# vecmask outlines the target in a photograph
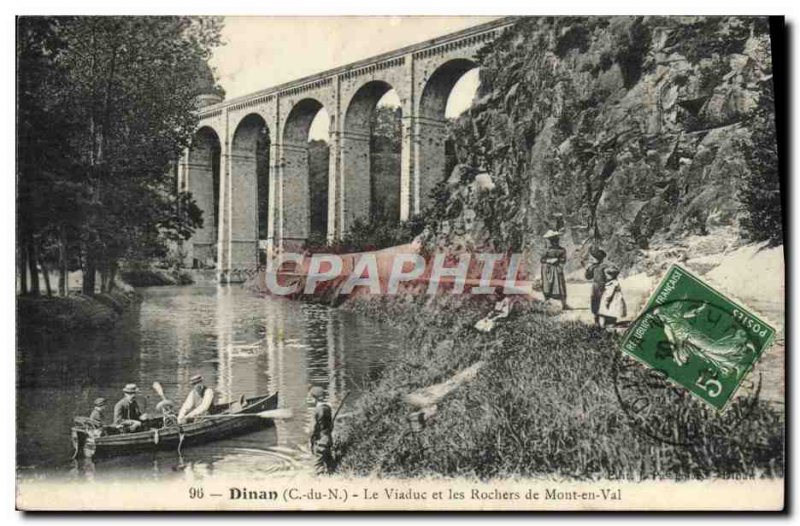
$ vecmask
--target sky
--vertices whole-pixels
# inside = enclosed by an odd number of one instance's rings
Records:
[[[497,17],[430,17],[393,16],[389,17],[226,17],[222,36],[224,45],[215,50],[211,62],[219,83],[225,90],[228,99],[243,95],[372,56],[489,21]],[[477,69],[465,75],[456,86],[448,103],[447,117],[455,117],[468,107],[478,86]],[[311,126],[310,139],[327,139],[328,117],[322,110]],[[381,100],[381,105],[396,105],[400,102],[392,90]]]

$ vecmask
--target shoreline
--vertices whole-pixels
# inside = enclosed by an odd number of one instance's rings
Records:
[[[125,290],[123,286],[109,293],[100,293],[91,297],[80,294],[73,294],[66,297],[55,296],[51,297],[45,296],[16,296],[16,307],[17,334],[19,338],[26,338],[42,333],[59,336],[68,336],[79,331],[96,331],[113,327],[127,314],[138,307],[142,299],[140,294],[133,290]]]

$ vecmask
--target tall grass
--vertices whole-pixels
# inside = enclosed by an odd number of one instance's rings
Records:
[[[337,452],[343,473],[393,476],[462,475],[486,478],[513,476],[550,476],[584,479],[606,478],[627,479],[783,476],[784,415],[760,401],[748,416],[733,426],[725,419],[737,417],[736,406],[723,418],[711,418],[700,404],[689,404],[688,419],[697,432],[689,445],[670,445],[638,432],[621,406],[613,387],[613,363],[617,336],[576,322],[563,323],[547,316],[540,305],[517,305],[514,317],[487,336],[471,327],[491,306],[490,301],[463,297],[383,297],[354,298],[345,307],[382,318],[403,328],[405,346],[358,404],[354,416],[337,426]],[[475,380],[462,386],[439,403],[438,412],[422,430],[413,431],[407,417],[413,410],[403,400],[403,394],[444,380],[479,359],[486,362]]]

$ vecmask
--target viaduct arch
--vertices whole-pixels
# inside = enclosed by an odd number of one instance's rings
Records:
[[[380,98],[393,88],[399,97],[402,114],[402,139],[398,220],[405,220],[424,209],[431,189],[445,177],[445,109],[450,92],[463,74],[476,67],[475,53],[516,21],[510,16],[244,96],[199,108],[200,123],[192,147],[182,156],[178,186],[192,192],[204,213],[205,222],[188,243],[187,264],[213,260],[220,280],[228,279],[233,271],[255,267],[261,252],[270,258],[279,251],[299,251],[310,234],[310,208],[308,162],[308,131],[315,116],[323,107],[330,117],[327,216],[327,239],[340,239],[356,219],[370,214],[370,119]],[[266,224],[266,231],[259,233],[258,223]],[[258,179],[268,186],[259,191]],[[268,217],[259,219],[260,207]],[[268,202],[259,203],[259,195]]]

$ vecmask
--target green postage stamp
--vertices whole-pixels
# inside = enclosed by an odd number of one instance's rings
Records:
[[[643,312],[631,325],[622,338],[622,351],[648,366],[661,371],[669,378],[721,412],[733,396],[745,376],[773,341],[776,330],[757,316],[712,288],[682,267],[673,265],[650,298]]]

